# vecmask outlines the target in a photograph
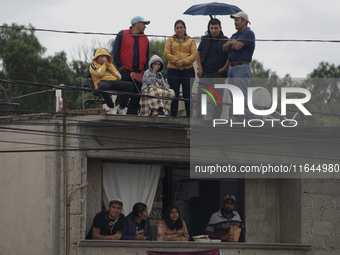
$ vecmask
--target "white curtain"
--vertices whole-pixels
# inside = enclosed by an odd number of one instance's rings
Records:
[[[135,203],[140,202],[147,204],[148,212],[150,213],[153,203],[158,183],[161,170],[161,165],[147,165],[127,164],[105,163],[103,165],[103,199],[106,208],[111,197],[120,197],[123,201],[123,208],[122,212],[126,217],[132,210],[132,208]]]

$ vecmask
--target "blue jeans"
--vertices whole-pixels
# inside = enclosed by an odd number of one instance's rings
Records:
[[[175,69],[168,69],[167,74],[167,79],[170,86],[174,91],[175,93],[175,97],[178,98],[180,89],[180,84],[182,84],[183,98],[188,99],[190,99],[185,101],[185,106],[187,118],[191,116],[190,111],[190,100],[192,85],[190,79],[191,78],[195,78],[195,72],[193,68],[181,70]],[[178,99],[177,101],[176,99],[172,101],[171,108],[171,115],[173,116],[177,116],[178,106]]]
[[[229,66],[228,77],[228,82],[229,84],[237,86],[243,92],[244,98],[244,109],[245,115],[239,115],[233,117],[237,120],[250,119],[256,119],[256,116],[252,113],[249,110],[247,101],[248,99],[248,87],[250,86],[251,68],[249,63],[245,63],[241,65],[231,66]],[[232,95],[230,92],[231,98],[232,100]],[[223,113],[222,111],[222,115],[226,113]]]

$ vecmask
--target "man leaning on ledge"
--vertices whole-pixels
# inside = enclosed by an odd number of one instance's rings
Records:
[[[121,213],[123,205],[123,201],[119,198],[115,197],[110,200],[108,207],[108,211],[100,212],[94,217],[93,224],[89,232],[86,237],[86,239],[114,240],[119,240],[121,239],[125,224],[125,216]]]
[[[206,236],[208,234],[210,239],[220,239],[224,242],[233,242],[244,241],[245,232],[245,228],[238,212],[234,210],[236,205],[236,199],[234,195],[229,194],[224,197],[222,204],[222,208],[217,212],[216,212],[211,216],[205,232]]]

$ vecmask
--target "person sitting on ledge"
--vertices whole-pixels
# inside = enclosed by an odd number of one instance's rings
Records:
[[[126,222],[125,229],[122,236],[122,240],[151,240],[152,238],[152,233],[150,221],[148,212],[147,207],[144,203],[138,202],[133,207],[133,209],[131,213],[125,218]]]
[[[234,210],[236,203],[236,198],[232,195],[226,195],[223,200],[222,207],[219,211],[212,214],[208,223],[205,234],[208,235],[210,239],[220,239],[224,242],[238,242],[241,234],[241,241],[244,241],[245,232],[245,228],[242,224],[242,221],[239,214]]]
[[[172,206],[168,207],[164,214],[163,221],[164,233],[163,240],[166,241],[188,241],[189,239],[189,234],[184,220],[180,218],[180,212],[178,208],[176,206],[172,205]]]
[[[125,216],[121,213],[123,204],[122,199],[115,197],[110,200],[108,207],[108,211],[98,213],[94,218],[92,227],[86,237],[86,239],[91,239],[112,240],[117,240],[121,239],[125,224]]]

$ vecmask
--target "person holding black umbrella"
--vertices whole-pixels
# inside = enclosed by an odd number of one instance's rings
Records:
[[[201,43],[199,44],[198,51],[197,59],[198,69],[197,75],[201,78],[218,78],[227,77],[228,61],[228,53],[223,51],[223,46],[229,38],[223,34],[220,20],[214,18],[209,20],[207,32],[205,36],[202,36]]]
[[[227,71],[229,63],[228,60],[228,53],[223,51],[223,45],[230,39],[223,34],[220,20],[214,18],[209,21],[208,25],[208,29],[205,36],[202,36],[201,41],[198,48],[197,61],[198,69],[197,76],[200,78],[226,78],[228,73]],[[208,107],[208,112],[209,118],[212,116],[219,118],[222,110],[220,105],[218,105],[213,108]],[[198,99],[199,97],[200,91],[198,91]],[[216,92],[220,93],[221,89]]]

